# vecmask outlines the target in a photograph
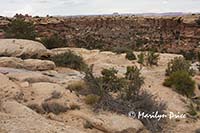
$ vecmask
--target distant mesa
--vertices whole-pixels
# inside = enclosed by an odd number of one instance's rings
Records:
[[[114,12],[113,15],[116,16],[121,15],[117,12]]]

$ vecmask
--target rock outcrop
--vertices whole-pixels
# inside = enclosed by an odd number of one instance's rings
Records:
[[[5,132],[12,133],[53,133],[57,132],[62,133],[86,133],[86,132],[78,130],[77,128],[64,125],[61,123],[49,120],[46,119],[41,116],[32,110],[25,106],[16,102],[17,101],[4,101],[6,102],[2,102],[1,107],[2,110],[5,110],[2,112],[0,112],[0,120],[1,130],[4,130]]]
[[[0,57],[0,67],[6,67],[15,68],[24,69],[36,71],[40,71],[51,70],[55,69],[55,67],[56,67],[54,62],[46,60],[33,59],[29,59],[23,60],[19,58],[13,57]]]
[[[30,58],[35,58],[46,57],[50,56],[49,50],[46,49],[41,43],[33,41],[28,40],[16,39],[0,39],[0,56],[5,56],[9,57],[9,56],[13,57]]]
[[[76,117],[81,118],[88,122],[95,128],[104,132],[115,133],[121,133],[125,132],[132,133],[136,133],[138,131],[143,129],[144,128],[142,123],[139,121],[135,119],[126,117],[126,116],[108,113],[102,114],[96,115],[98,116],[93,116],[89,114],[85,114],[79,111],[80,112],[76,111],[75,112],[71,112],[70,115],[72,115]]]
[[[195,22],[199,17],[198,13],[197,15],[190,15],[174,17],[164,16],[166,17],[148,17],[129,15],[115,16],[91,16],[69,17],[41,17],[20,16],[20,18],[24,18],[25,20],[34,22],[39,37],[48,37],[56,33],[60,35],[63,39],[67,40],[65,46],[72,46],[90,48],[111,49],[117,46],[121,47],[123,46],[132,48],[137,49],[147,49],[151,48],[156,49],[159,51],[176,53],[185,52],[196,49],[200,44],[200,26]],[[13,19],[2,18],[0,21],[0,28],[5,29],[8,23]]]

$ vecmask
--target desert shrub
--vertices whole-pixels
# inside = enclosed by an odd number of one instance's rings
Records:
[[[190,69],[191,64],[190,64],[188,60],[187,62],[184,58],[180,57],[177,57],[173,59],[168,63],[168,68],[166,70],[166,76],[169,76],[173,73],[177,71],[185,71],[189,73],[191,75],[195,74],[194,73],[192,69]]]
[[[66,112],[69,108],[67,106],[54,102],[43,102],[42,104],[42,108],[43,108],[45,112],[50,113],[56,114],[57,115],[61,113]]]
[[[141,111],[146,113],[159,111],[158,112],[158,114],[164,114],[164,110],[166,109],[166,104],[162,102],[158,102],[154,96],[141,89],[141,85],[142,86],[144,82],[144,78],[141,76],[140,71],[137,67],[127,67],[127,71],[124,78],[118,78],[123,81],[121,87],[119,87],[115,88],[115,86],[119,83],[112,81],[116,81],[117,77],[117,75],[116,77],[117,71],[114,69],[104,69],[102,72],[102,76],[97,78],[93,75],[92,71],[92,67],[90,67],[89,71],[86,72],[86,76],[85,78],[86,82],[91,90],[92,88],[91,95],[99,96],[98,102],[92,98],[88,98],[93,100],[88,101],[94,101],[96,102],[91,102],[93,106],[95,111],[97,111],[100,109],[117,112],[118,113],[127,115],[129,111],[133,110],[137,112]],[[156,119],[142,119],[141,121],[147,128],[153,132],[160,132],[163,128],[166,122],[165,118],[159,121]],[[108,87],[104,84],[114,86],[115,89],[107,89]],[[115,92],[115,97],[112,96],[113,92]]]
[[[188,97],[192,96],[194,92],[195,87],[195,83],[192,79],[187,71],[179,70],[181,71],[177,71],[173,73],[166,79],[165,80],[163,84],[164,85],[168,87],[172,87],[178,92],[182,94],[187,96]]]
[[[90,94],[91,95],[87,95],[85,98],[85,103],[90,105],[94,105],[95,104],[99,101],[100,97],[98,95]]]
[[[144,60],[145,56],[145,55],[142,51],[138,56],[138,63],[143,64],[144,64],[145,58]]]
[[[71,104],[70,105],[70,109],[73,110],[80,110],[80,106],[77,104],[73,103]]]
[[[136,60],[136,57],[134,53],[132,52],[127,52],[125,57],[127,58],[125,59],[132,60]]]
[[[135,95],[139,95],[138,94],[140,90],[140,89],[144,83],[144,79],[141,75],[140,70],[135,66],[130,66],[132,67],[127,67],[127,71],[125,75],[126,79],[129,80],[129,84],[127,88],[125,90],[124,98],[127,100],[133,99]]]
[[[95,49],[100,49],[100,50],[104,49],[105,42],[104,44],[104,42],[101,38],[101,37],[98,36],[93,34],[88,34],[90,35],[87,35],[83,37],[79,37],[75,39],[76,46],[81,48],[85,48],[90,50]]]
[[[93,93],[100,96],[101,97],[105,94],[111,92],[116,92],[125,87],[126,83],[126,81],[122,78],[117,77],[117,75],[116,75],[118,71],[113,68],[107,69],[103,69],[101,72],[102,76],[100,77],[96,77],[94,76],[92,71],[93,69],[93,67],[91,67],[84,73],[86,73],[85,80],[88,86],[92,93]]]
[[[105,91],[110,92],[116,92],[123,88],[125,84],[125,82],[123,78],[118,78],[116,74],[119,72],[116,69],[112,68],[108,69],[103,69],[101,73],[102,75],[102,77],[100,79],[102,80],[102,84],[103,84],[102,86],[105,93]]]
[[[188,107],[189,109],[187,112],[188,114],[194,117],[194,116],[198,115],[197,109],[196,108],[193,104],[192,102]]]
[[[95,77],[93,74],[93,66],[92,64],[89,68],[85,69],[85,75],[84,80],[86,83],[91,93],[98,95],[101,95],[99,96],[103,95],[103,90],[104,92],[103,88],[103,84],[101,78]]]
[[[122,47],[117,46],[116,48],[115,46],[112,50],[112,52],[119,54],[126,53],[132,51],[128,48],[126,47]]]
[[[6,37],[9,38],[25,39],[35,40],[36,34],[34,24],[32,22],[28,22],[23,19],[17,18],[19,19],[16,19],[12,20],[10,24],[8,24],[8,28],[6,30]]]
[[[187,51],[181,51],[181,53],[184,57],[186,60],[191,60],[192,61],[196,60],[197,56],[197,54],[193,51],[195,50],[191,50]]]
[[[87,86],[85,82],[83,81],[79,81],[75,82],[69,85],[68,88],[69,90],[73,91],[77,91],[78,92],[87,88]]]
[[[165,114],[165,111],[167,106],[163,101],[159,102],[155,99],[157,99],[157,97],[143,90],[139,90],[141,91],[136,95],[134,96],[134,100],[131,100],[131,110],[134,110],[136,112],[143,112],[147,113],[152,112],[158,112],[159,115],[161,115]],[[145,126],[147,129],[154,133],[155,132],[162,132],[162,131],[167,123],[166,119],[165,118],[158,121],[158,119],[144,118],[140,119],[139,119]]]
[[[147,65],[151,66],[154,65],[158,65],[159,55],[160,54],[156,54],[156,53],[152,51],[149,51],[147,54]]]
[[[59,54],[51,58],[52,61],[55,62],[56,65],[58,66],[67,67],[78,70],[83,70],[86,66],[85,62],[84,62],[82,57],[78,55],[77,55],[71,51],[69,51],[62,54]]]
[[[44,110],[40,105],[36,104],[28,104],[27,107],[28,107],[36,112],[40,114],[44,114],[46,112]]]
[[[42,41],[42,43],[47,49],[51,49],[56,48],[65,47],[66,46],[65,42],[66,43],[64,39],[63,39],[57,34],[55,34],[49,37],[42,38],[41,43]]]

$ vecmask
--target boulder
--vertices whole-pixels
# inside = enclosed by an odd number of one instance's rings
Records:
[[[65,125],[64,124],[59,122],[53,121],[46,119],[27,107],[15,101],[4,101],[3,103],[2,101],[1,108],[2,108],[4,112],[0,112],[0,126],[1,128],[0,132],[2,130],[6,132],[13,133],[58,133],[85,133],[76,127],[73,127]]]
[[[31,72],[27,71],[29,72],[15,73],[8,73],[7,76],[11,79],[16,80],[22,82],[36,83],[37,82],[47,82],[54,83],[55,81],[53,78],[46,76],[38,72],[33,72],[29,71]]]
[[[37,70],[42,71],[47,70],[51,70],[55,69],[56,66],[54,62],[46,60],[32,59],[26,59],[28,60],[24,60],[24,68],[28,70],[33,70],[33,71]]]
[[[1,39],[0,42],[0,55],[3,56],[19,57],[26,58],[35,57],[37,58],[42,57],[46,57],[50,56],[50,51],[45,48],[41,43],[35,41],[19,39]]]
[[[126,132],[135,133],[139,131],[144,129],[144,127],[142,123],[139,120],[133,119],[123,115],[119,115],[114,113],[110,113],[100,114],[93,115],[84,113],[80,111],[74,111],[69,114],[79,118],[83,119],[88,122],[95,128],[104,132],[115,133],[121,133]]]
[[[38,71],[51,70],[55,69],[56,66],[54,62],[46,60],[32,59],[28,59],[24,60],[14,57],[0,57],[0,67],[7,67],[21,69],[25,69],[29,70]]]
[[[18,58],[12,57],[0,57],[0,67],[4,67],[17,68],[23,68],[23,60]]]

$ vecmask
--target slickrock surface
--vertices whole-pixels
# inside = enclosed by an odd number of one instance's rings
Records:
[[[0,133],[103,133],[107,132],[112,133],[145,133],[147,132],[143,124],[139,120],[130,118],[128,116],[106,111],[94,112],[90,106],[85,104],[84,100],[85,96],[79,95],[74,91],[68,89],[68,86],[75,81],[82,81],[84,77],[84,73],[67,68],[56,67],[51,61],[31,59],[20,59],[20,57],[16,57],[15,51],[12,51],[10,55],[15,57],[1,57],[0,60],[0,73]],[[111,52],[101,52],[98,50],[88,50],[80,48],[64,48],[54,49],[50,51],[41,46],[41,48],[49,52],[51,56],[62,53],[70,49],[77,54],[82,56],[85,62],[89,65],[94,64],[94,73],[98,76],[103,68],[108,68],[115,67],[119,72],[119,76],[122,76],[126,71],[126,67],[135,65],[141,68],[141,72],[145,79],[145,83],[142,88],[156,96],[158,101],[164,101],[167,105],[167,111],[180,112],[182,113],[187,111],[187,99],[174,91],[170,88],[164,87],[162,84],[165,77],[165,70],[169,61],[174,58],[181,55],[169,54],[160,54],[160,59],[157,66],[150,68],[151,67],[142,66],[135,61],[130,61],[125,58],[125,54],[118,55]],[[200,124],[199,120],[181,119],[179,121],[171,120],[168,128],[165,129],[165,132],[171,132],[178,133],[182,132],[191,133],[198,129]],[[42,107],[45,106],[47,110],[51,104],[58,104],[63,106],[66,112],[58,114],[49,113],[45,113]],[[17,43],[27,44],[36,44],[38,43],[26,40],[16,40]],[[70,105],[77,105],[81,108],[78,110],[72,110]],[[94,128],[85,128],[85,124],[89,122]],[[9,40],[0,40],[0,42],[4,42],[13,44],[13,42]],[[22,51],[24,52],[29,51],[29,45]],[[198,74],[195,78],[196,82],[200,82]],[[37,49],[34,53],[38,53]],[[139,52],[135,52],[136,56]],[[57,108],[53,108],[55,112]]]

